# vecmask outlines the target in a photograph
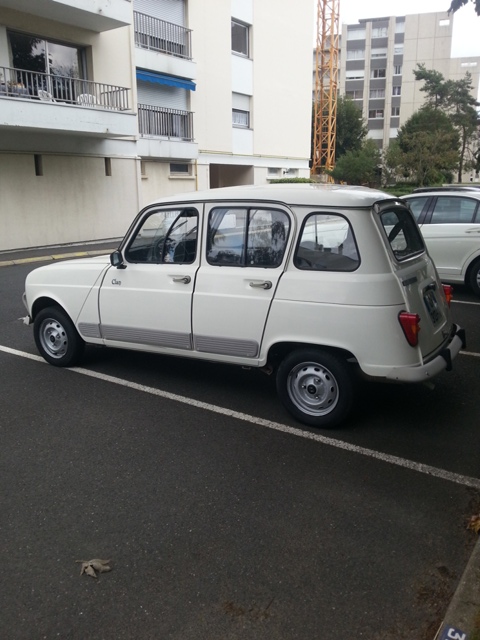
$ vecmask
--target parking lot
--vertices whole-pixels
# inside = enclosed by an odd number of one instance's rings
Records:
[[[480,300],[461,287],[454,287],[453,318],[467,330],[467,349],[456,359],[453,372],[441,374],[434,386],[363,385],[349,423],[333,431],[317,431],[295,422],[278,403],[273,379],[261,372],[168,357],[92,348],[79,369],[62,370],[49,366],[37,355],[31,330],[18,319],[25,314],[21,299],[25,275],[38,264],[25,263],[0,268],[0,340],[3,497],[2,520],[3,571],[8,588],[2,591],[0,635],[5,638],[156,638],[220,640],[270,638],[302,640],[360,638],[371,640],[433,639],[475,543],[475,535],[465,529],[468,517],[480,510],[480,392]],[[113,570],[94,579],[80,573],[79,559],[110,558]]]

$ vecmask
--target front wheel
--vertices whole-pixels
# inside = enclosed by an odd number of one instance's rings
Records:
[[[334,428],[344,420],[351,409],[354,393],[352,376],[346,361],[335,355],[321,349],[312,348],[310,349],[299,349],[290,353],[281,363],[278,369],[276,378],[277,392],[286,409],[298,420],[308,425],[321,428]]]
[[[81,356],[84,348],[84,343],[77,331],[74,325],[68,316],[62,309],[55,307],[49,307],[40,311],[35,318],[34,323],[34,336],[37,347],[43,358],[52,365],[63,367],[72,366],[77,363]]]
[[[469,275],[469,283],[471,288],[476,295],[480,297],[480,260],[477,260],[472,266]]]

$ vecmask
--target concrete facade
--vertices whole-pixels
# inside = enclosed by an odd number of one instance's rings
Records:
[[[0,249],[5,250],[120,237],[125,231],[137,210],[158,196],[236,184],[265,183],[273,178],[309,175],[311,111],[311,81],[309,65],[313,29],[310,0],[255,0],[99,0],[0,0]]]

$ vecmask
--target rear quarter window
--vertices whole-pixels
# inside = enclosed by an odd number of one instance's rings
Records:
[[[411,214],[407,209],[395,208],[395,209],[383,211],[380,215],[380,220],[390,246],[395,257],[398,261],[402,261],[419,254],[425,250],[425,246],[420,231]]]
[[[298,269],[320,271],[353,271],[357,269],[360,263],[360,258],[353,231],[348,220],[342,216],[336,214],[318,213],[313,213],[305,219],[295,253],[294,264]]]

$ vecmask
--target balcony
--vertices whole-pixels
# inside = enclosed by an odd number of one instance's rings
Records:
[[[181,26],[168,22],[134,11],[134,35],[136,50],[135,56],[136,60],[136,66],[144,69],[148,69],[174,76],[192,79],[196,78],[196,64],[192,61],[191,44],[191,30]]]
[[[130,136],[136,135],[136,119],[129,106],[129,93],[130,89],[76,78],[39,73],[7,67],[0,67],[0,128],[9,128],[13,127],[17,130],[54,131],[65,133],[80,133],[105,137]]]
[[[0,0],[0,8],[6,8],[34,16],[85,29],[96,32],[102,32],[126,26],[132,24],[132,5],[130,0],[116,0],[112,2],[108,0],[90,0],[86,2],[82,0]]]
[[[186,111],[154,106],[138,104],[138,116],[139,130],[141,138],[138,142],[139,155],[143,157],[153,157],[187,159],[198,157],[198,149],[193,137],[193,113]]]

